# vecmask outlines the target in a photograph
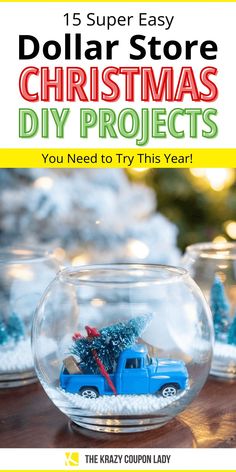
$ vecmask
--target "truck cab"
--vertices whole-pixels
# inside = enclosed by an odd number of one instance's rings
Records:
[[[151,358],[148,354],[146,346],[142,345],[136,345],[135,348],[125,350],[120,356],[116,372],[117,372],[117,391],[121,391],[125,394],[146,394],[148,393],[155,394],[163,389],[163,386],[170,385],[175,388],[171,390],[176,394],[179,389],[185,388],[188,375],[187,370],[183,362],[174,360]],[[166,390],[164,396],[168,396]]]
[[[178,391],[187,388],[188,382],[188,373],[184,362],[180,360],[165,359],[163,358],[158,359],[149,357],[146,345],[138,344],[125,350],[120,354],[115,371],[110,376],[118,394],[134,395],[145,394],[161,394],[165,397],[175,396]],[[60,387],[71,393],[78,393],[87,398],[95,398],[101,395],[112,395],[113,393],[104,377],[100,374],[70,374],[63,368],[60,377]]]

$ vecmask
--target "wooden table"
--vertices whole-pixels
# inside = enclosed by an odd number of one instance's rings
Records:
[[[210,379],[196,400],[192,403],[188,409],[161,429],[136,434],[119,434],[115,435],[104,433],[97,433],[79,428],[75,431],[64,415],[50,401],[39,384],[19,388],[0,390],[0,447],[73,447],[90,448],[139,447],[151,448],[166,447],[221,447],[225,448],[236,447],[236,383],[223,382]]]

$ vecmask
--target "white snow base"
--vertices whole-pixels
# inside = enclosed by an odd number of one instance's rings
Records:
[[[103,414],[107,415],[111,414],[116,415],[135,415],[155,413],[158,410],[160,410],[183,397],[186,392],[186,390],[182,392],[174,397],[166,398],[149,394],[145,395],[108,395],[101,396],[95,399],[87,399],[82,397],[78,394],[69,393],[62,389],[58,389],[74,406],[80,409],[88,410],[96,414]]]
[[[7,346],[3,346],[5,347],[0,350],[0,373],[9,373],[26,371],[32,369],[33,369],[33,359],[31,349],[31,342],[30,338],[22,340],[18,342],[12,347],[7,349]]]
[[[4,345],[0,350],[0,373],[6,373],[25,372],[34,368],[34,365],[31,347],[31,340],[29,336],[28,338],[20,340],[20,341],[14,344]],[[40,349],[42,349],[45,355],[49,354],[51,352],[55,349],[55,341],[49,338],[41,338],[40,345]]]
[[[214,357],[221,358],[225,360],[226,359],[232,360],[236,362],[236,346],[227,344],[225,343],[215,342],[214,347]]]

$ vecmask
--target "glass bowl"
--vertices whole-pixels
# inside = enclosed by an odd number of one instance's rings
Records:
[[[36,371],[42,385],[54,404],[76,424],[92,430],[110,432],[131,432],[153,429],[161,426],[187,407],[201,389],[208,375],[211,363],[213,330],[209,308],[199,288],[184,269],[167,266],[155,265],[122,265],[87,266],[62,270],[49,286],[40,303],[33,324],[33,349]],[[56,346],[48,353],[47,344]]]
[[[22,248],[5,248],[0,251],[0,388],[19,386],[28,384],[37,380],[33,365],[33,358],[31,348],[31,336],[32,318],[38,303],[45,289],[49,283],[54,277],[59,268],[52,254],[44,251]]]
[[[202,290],[210,306],[212,314],[215,335],[215,339],[213,359],[211,370],[211,374],[219,377],[231,379],[236,378],[236,243],[203,243],[189,246],[183,259],[183,265],[190,273]]]

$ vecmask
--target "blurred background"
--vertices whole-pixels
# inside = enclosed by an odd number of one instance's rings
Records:
[[[74,265],[103,262],[146,262],[176,264],[187,245],[204,241],[221,242],[227,240],[232,241],[236,240],[236,190],[235,169],[219,168],[215,169],[131,169],[127,171],[120,169],[81,169],[67,170],[58,169],[0,169],[0,246],[13,245],[41,246],[53,249],[61,261],[69,261]]]
[[[187,245],[199,242],[206,241],[223,242],[236,240],[236,178],[235,169],[223,168],[214,168],[210,169],[163,169],[155,170],[137,169],[132,172],[132,176],[135,180],[139,179],[152,187],[155,191],[158,198],[158,209],[172,221],[176,224],[179,230],[178,237],[178,245],[183,250]]]

